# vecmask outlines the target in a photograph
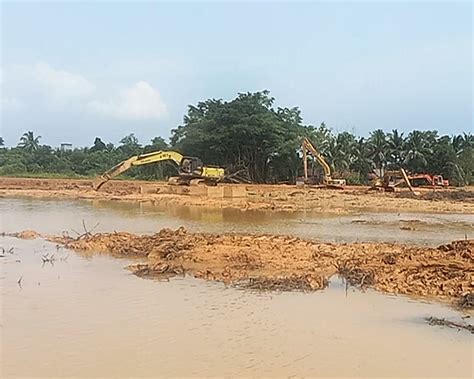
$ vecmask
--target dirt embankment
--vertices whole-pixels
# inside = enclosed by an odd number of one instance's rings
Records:
[[[219,185],[225,188],[231,187],[239,189],[239,197],[226,196],[202,195],[198,190],[194,195],[192,189],[183,189],[180,194],[172,193],[168,184],[157,182],[114,180],[105,184],[99,192],[93,190],[91,180],[6,178],[2,177],[0,181],[0,197],[22,196],[44,198],[90,199],[144,201],[161,204],[225,208],[274,210],[279,211],[293,211],[304,210],[339,214],[364,211],[425,212],[474,213],[474,188],[443,190],[420,190],[421,195],[416,197],[406,190],[395,193],[382,193],[371,191],[366,187],[348,187],[343,190],[331,190],[308,187],[303,188],[287,185]]]
[[[457,241],[434,248],[383,243],[360,243],[344,244],[322,243],[286,236],[189,233],[182,227],[175,231],[166,229],[152,235],[137,235],[125,232],[96,234],[87,233],[77,238],[66,236],[42,236],[47,239],[74,250],[106,252],[117,256],[140,257],[144,260],[128,267],[137,276],[160,278],[188,274],[200,278],[232,284],[247,288],[266,290],[299,290],[310,291],[325,288],[331,276],[339,274],[351,285],[364,288],[370,287],[387,293],[401,294],[452,301],[466,308],[474,308],[474,240]],[[26,231],[14,235],[21,238],[34,238],[39,236],[36,232]]]

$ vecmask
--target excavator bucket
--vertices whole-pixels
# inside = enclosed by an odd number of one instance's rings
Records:
[[[92,185],[93,189],[96,191],[98,191],[109,179],[101,175],[93,180]]]

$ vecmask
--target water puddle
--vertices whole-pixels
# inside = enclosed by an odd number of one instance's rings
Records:
[[[465,323],[461,313],[445,306],[367,291],[347,290],[336,278],[326,290],[313,293],[263,293],[241,290],[188,277],[159,282],[137,278],[122,268],[131,261],[103,255],[84,255],[58,248],[53,244],[40,240],[21,240],[0,236],[0,246],[10,251],[0,258],[1,310],[1,377],[49,377],[208,376],[321,376],[472,377],[473,339],[467,331],[427,325],[425,318],[432,316]],[[261,225],[261,231],[279,231],[290,234],[304,227],[298,216],[280,220],[272,215],[250,216],[248,223],[222,212],[214,216],[222,219],[206,221],[203,213],[197,216],[170,213],[166,210],[135,206],[125,209],[80,202],[11,200],[0,199],[1,231],[9,232],[28,228],[49,233],[81,228],[82,219],[92,226],[99,221],[99,230],[125,230],[139,232],[151,232],[163,227],[186,225],[190,229],[202,231],[254,230],[254,225]],[[364,217],[371,222],[371,216],[347,217],[347,225],[367,228],[370,237],[376,238],[377,233],[364,223],[352,223],[353,219]],[[317,218],[319,228],[331,229],[332,218]],[[442,228],[443,238],[450,240],[454,234],[462,232]],[[397,215],[381,215],[383,222],[399,221]],[[42,262],[45,255],[54,257],[53,262]],[[472,222],[466,216],[451,221]],[[324,234],[313,231],[315,238]]]
[[[454,240],[474,237],[474,215],[460,214],[386,213],[368,213],[340,216],[303,212],[290,213],[286,212],[252,211],[243,211],[232,209],[209,209],[198,207],[171,206],[169,207],[155,206],[149,203],[137,203],[110,201],[92,201],[0,199],[0,212],[4,219],[2,232],[13,232],[23,229],[31,229],[46,233],[57,234],[65,230],[74,233],[72,230],[83,233],[82,219],[90,229],[97,225],[95,232],[126,231],[140,233],[153,233],[163,228],[177,228],[184,225],[189,231],[220,233],[226,232],[283,234],[332,242],[352,242],[361,241],[410,243],[436,246]]]

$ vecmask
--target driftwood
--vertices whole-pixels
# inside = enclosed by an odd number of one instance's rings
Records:
[[[432,317],[430,317],[425,320],[427,321],[429,325],[440,326],[446,326],[452,328],[463,329],[468,331],[473,334],[474,334],[474,325],[466,324],[462,324],[458,323],[442,318]]]

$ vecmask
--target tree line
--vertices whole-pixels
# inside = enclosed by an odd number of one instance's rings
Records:
[[[374,169],[379,173],[385,170],[396,170],[402,167],[413,173],[441,174],[455,185],[471,184],[474,179],[474,136],[469,133],[451,136],[446,135],[440,136],[436,130],[423,131],[414,130],[406,134],[395,129],[389,132],[378,129],[370,133],[368,137],[360,137],[346,131],[337,133],[323,123],[318,126],[304,125],[299,108],[274,107],[274,99],[267,91],[240,94],[231,101],[211,99],[190,106],[182,124],[171,131],[171,136],[168,143],[161,137],[156,137],[143,146],[133,134],[124,137],[117,146],[96,137],[91,146],[66,151],[41,144],[41,137],[28,130],[22,135],[17,146],[10,148],[0,148],[0,175],[87,177],[98,175],[119,162],[131,156],[157,150],[174,149],[184,154],[201,158],[205,164],[222,166],[229,172],[244,172],[253,183],[294,183],[302,173],[300,146],[303,137],[309,137],[333,169],[335,177],[345,178],[351,184],[365,184]],[[143,179],[163,179],[176,173],[172,165],[156,164],[134,168],[125,174],[129,177]],[[316,164],[313,168],[317,175],[320,169]],[[0,136],[0,147],[5,144]]]

